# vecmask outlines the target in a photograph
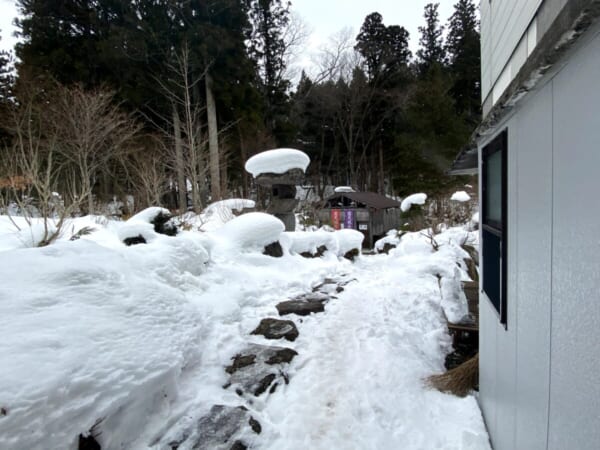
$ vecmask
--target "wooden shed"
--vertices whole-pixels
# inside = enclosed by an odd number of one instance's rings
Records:
[[[384,236],[386,232],[392,229],[397,229],[401,226],[400,203],[383,195],[371,192],[338,192],[325,200],[324,207],[317,213],[321,224],[329,224],[336,229],[349,228],[358,230],[365,235],[364,246],[372,248],[375,241]]]

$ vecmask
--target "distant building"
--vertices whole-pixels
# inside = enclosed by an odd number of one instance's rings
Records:
[[[348,189],[338,189],[334,194],[326,199],[324,206],[318,213],[319,220],[323,224],[329,224],[336,229],[347,228],[355,229],[363,233],[365,237],[363,245],[372,248],[375,241],[384,236],[386,232],[392,229],[397,229],[401,226],[400,209],[400,203],[383,195],[370,192],[353,192]]]
[[[470,173],[479,169],[481,192],[480,394],[479,399],[494,449],[600,449],[600,216],[597,210],[600,184],[600,1],[562,0],[481,0],[481,33],[483,121],[476,132],[475,146],[462,151],[455,163],[454,173]]]

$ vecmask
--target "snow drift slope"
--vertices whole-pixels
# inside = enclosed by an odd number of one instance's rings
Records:
[[[151,246],[123,247],[119,249],[109,249],[85,240],[58,244],[41,249],[27,249],[0,253],[4,281],[0,304],[0,317],[11,319],[2,324],[0,347],[3,374],[0,378],[0,403],[8,408],[8,414],[0,419],[0,448],[66,448],[81,431],[82,422],[91,428],[97,419],[108,417],[119,422],[114,436],[106,436],[108,449],[112,439],[120,443],[122,436],[117,435],[144,426],[148,411],[170,394],[173,379],[178,376],[184,363],[194,359],[202,318],[186,299],[185,290],[173,287],[178,283],[185,284],[183,265],[190,275],[199,275],[208,254],[192,239],[165,239],[154,247],[155,259]]]

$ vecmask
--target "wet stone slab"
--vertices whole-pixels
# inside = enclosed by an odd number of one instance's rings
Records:
[[[216,405],[211,408],[209,413],[198,420],[195,426],[188,429],[177,439],[171,441],[165,446],[158,446],[162,448],[176,450],[182,447],[203,450],[239,450],[248,448],[248,437],[261,433],[261,425],[244,406],[233,407],[235,406]]]
[[[261,320],[260,324],[258,326],[251,334],[256,335],[261,335],[268,339],[279,339],[284,338],[289,341],[294,341],[299,335],[296,325],[291,320],[283,320],[272,318],[266,318]]]
[[[283,365],[288,363],[298,354],[295,350],[284,347],[266,346],[253,344],[232,358],[232,364],[224,369],[230,374],[230,378],[224,386],[225,389],[232,388],[239,395],[250,394],[255,396],[259,396],[266,392],[273,393],[281,382],[288,383],[290,379],[284,369]]]

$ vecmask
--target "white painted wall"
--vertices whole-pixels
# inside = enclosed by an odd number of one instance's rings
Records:
[[[498,127],[497,133],[508,127],[508,311],[507,329],[500,325],[494,309],[482,293],[480,305],[480,402],[495,450],[514,449],[600,449],[600,275],[600,214],[597,209],[600,192],[600,88],[600,35],[599,24],[573,53],[560,71],[533,93]],[[483,147],[494,138],[495,134],[479,144]]]

